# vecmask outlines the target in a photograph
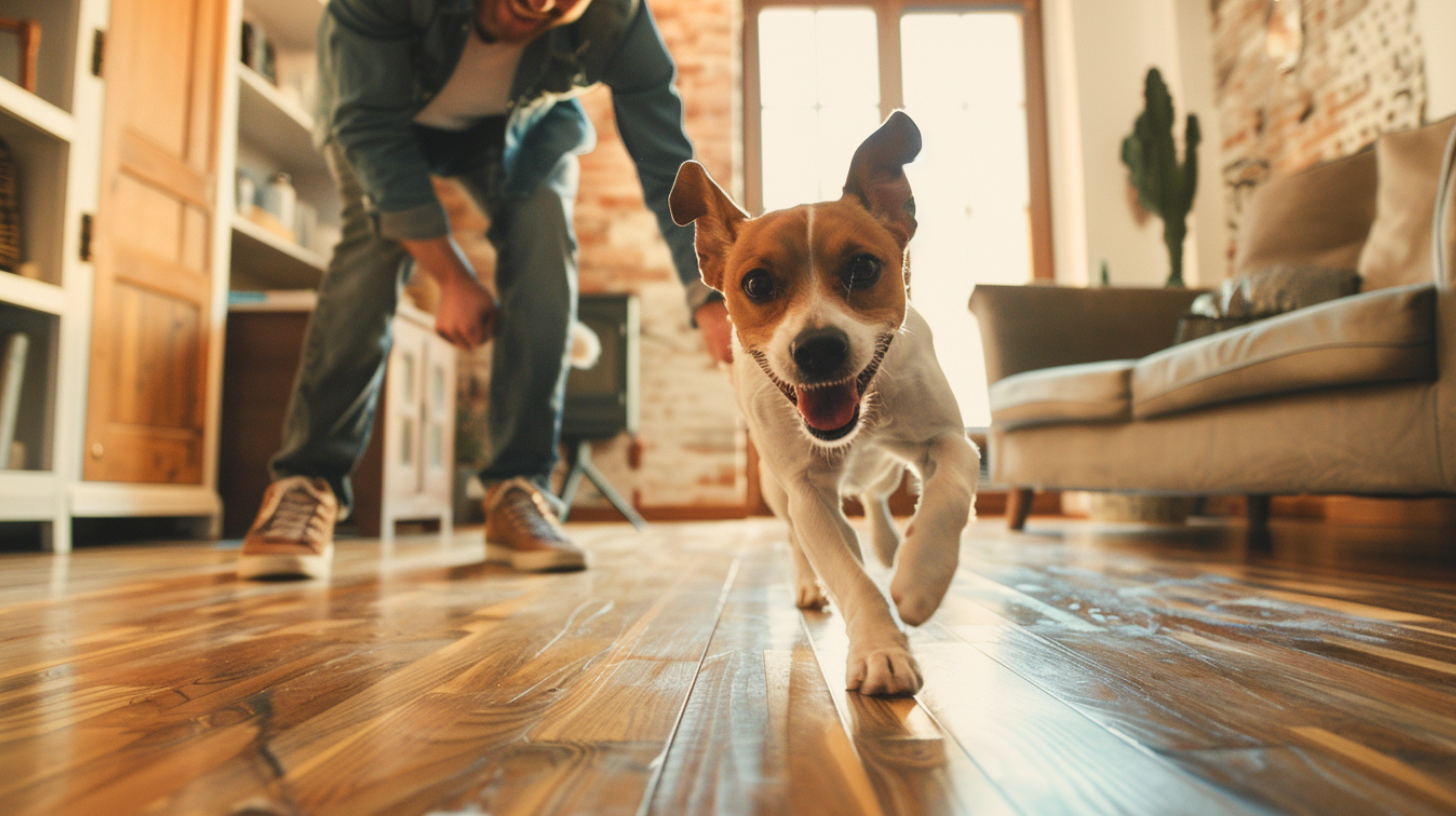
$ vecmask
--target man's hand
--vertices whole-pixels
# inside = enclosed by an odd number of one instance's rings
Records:
[[[732,334],[732,326],[724,301],[714,299],[695,310],[694,317],[715,363],[731,363],[733,357],[731,340]]]
[[[448,236],[433,239],[419,240],[405,240],[401,242],[422,270],[431,276],[440,286],[440,301],[436,316],[436,331],[440,336],[461,349],[470,350],[491,339],[498,310],[497,300],[479,281],[473,269],[453,239]]]

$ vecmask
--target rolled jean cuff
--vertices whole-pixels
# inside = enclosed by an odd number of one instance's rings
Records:
[[[723,300],[723,295],[705,284],[699,279],[685,285],[685,296],[689,311],[691,315],[704,305],[710,302]]]
[[[442,237],[449,234],[449,221],[445,210],[440,201],[436,200],[407,209],[394,211],[377,211],[373,214],[377,233],[382,237],[393,240],[425,240]]]

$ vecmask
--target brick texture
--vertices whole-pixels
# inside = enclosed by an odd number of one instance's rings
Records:
[[[652,213],[646,209],[636,172],[616,130],[609,89],[598,87],[580,99],[599,133],[597,149],[583,157],[575,220],[580,247],[581,292],[634,292],[640,297],[642,321],[641,379],[643,394],[638,456],[632,456],[632,440],[622,438],[598,445],[593,459],[618,490],[642,506],[732,506],[744,503],[744,444],[728,375],[713,367],[698,333],[691,327],[678,279]],[[651,0],[651,5],[664,39],[679,68],[679,87],[685,103],[685,125],[698,157],[719,180],[735,180],[735,101],[737,97],[739,5],[729,0]],[[460,359],[461,459],[482,455],[470,445],[471,431],[482,429],[490,371],[489,350],[483,349]],[[491,278],[495,254],[483,236],[486,220],[452,184],[438,181],[457,239],[485,278]],[[576,503],[593,506],[603,502],[585,482]]]
[[[1265,23],[1270,0],[1213,0],[1215,78],[1225,186],[1232,237],[1236,235],[1242,207],[1252,190],[1266,178],[1290,174],[1318,162],[1352,154],[1374,140],[1380,133],[1419,125],[1423,120],[1426,96],[1423,53],[1414,0],[1303,0],[1303,50],[1297,66],[1283,72],[1265,52]],[[1230,244],[1228,257],[1231,263],[1235,247]]]

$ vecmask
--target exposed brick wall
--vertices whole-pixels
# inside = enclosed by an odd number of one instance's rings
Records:
[[[1414,0],[1303,0],[1303,53],[1297,66],[1284,73],[1265,52],[1265,22],[1270,0],[1210,0],[1213,9],[1215,78],[1230,236],[1236,235],[1242,205],[1255,185],[1269,177],[1286,175],[1316,163],[1354,153],[1384,132],[1422,124],[1426,99],[1424,60]]]
[[[744,452],[733,395],[726,375],[713,367],[696,330],[690,327],[680,285],[653,215],[645,207],[635,169],[616,131],[609,90],[597,87],[581,99],[598,132],[598,147],[581,160],[581,185],[574,218],[580,243],[581,292],[635,292],[640,296],[642,324],[640,467],[630,468],[626,438],[598,446],[593,459],[615,487],[644,506],[741,505],[744,500]],[[684,99],[686,128],[699,158],[717,178],[726,181],[736,178],[734,104],[737,92],[739,5],[731,0],[649,0],[663,37],[679,68],[679,88]],[[439,186],[461,246],[487,276],[494,269],[492,250],[481,234],[485,221],[456,189],[442,182]],[[462,403],[482,412],[489,373],[489,352],[478,352],[461,360]],[[584,483],[577,504],[596,504],[602,500]]]

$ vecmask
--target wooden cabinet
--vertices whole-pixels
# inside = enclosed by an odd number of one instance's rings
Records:
[[[354,475],[355,507],[348,526],[362,535],[391,539],[399,521],[435,521],[447,537],[452,523],[455,369],[455,349],[433,333],[433,317],[405,304],[393,322],[394,342],[370,444]],[[274,293],[230,306],[224,374],[219,484],[224,506],[223,534],[234,537],[245,534],[268,482],[267,461],[276,451],[313,299],[308,292]]]

